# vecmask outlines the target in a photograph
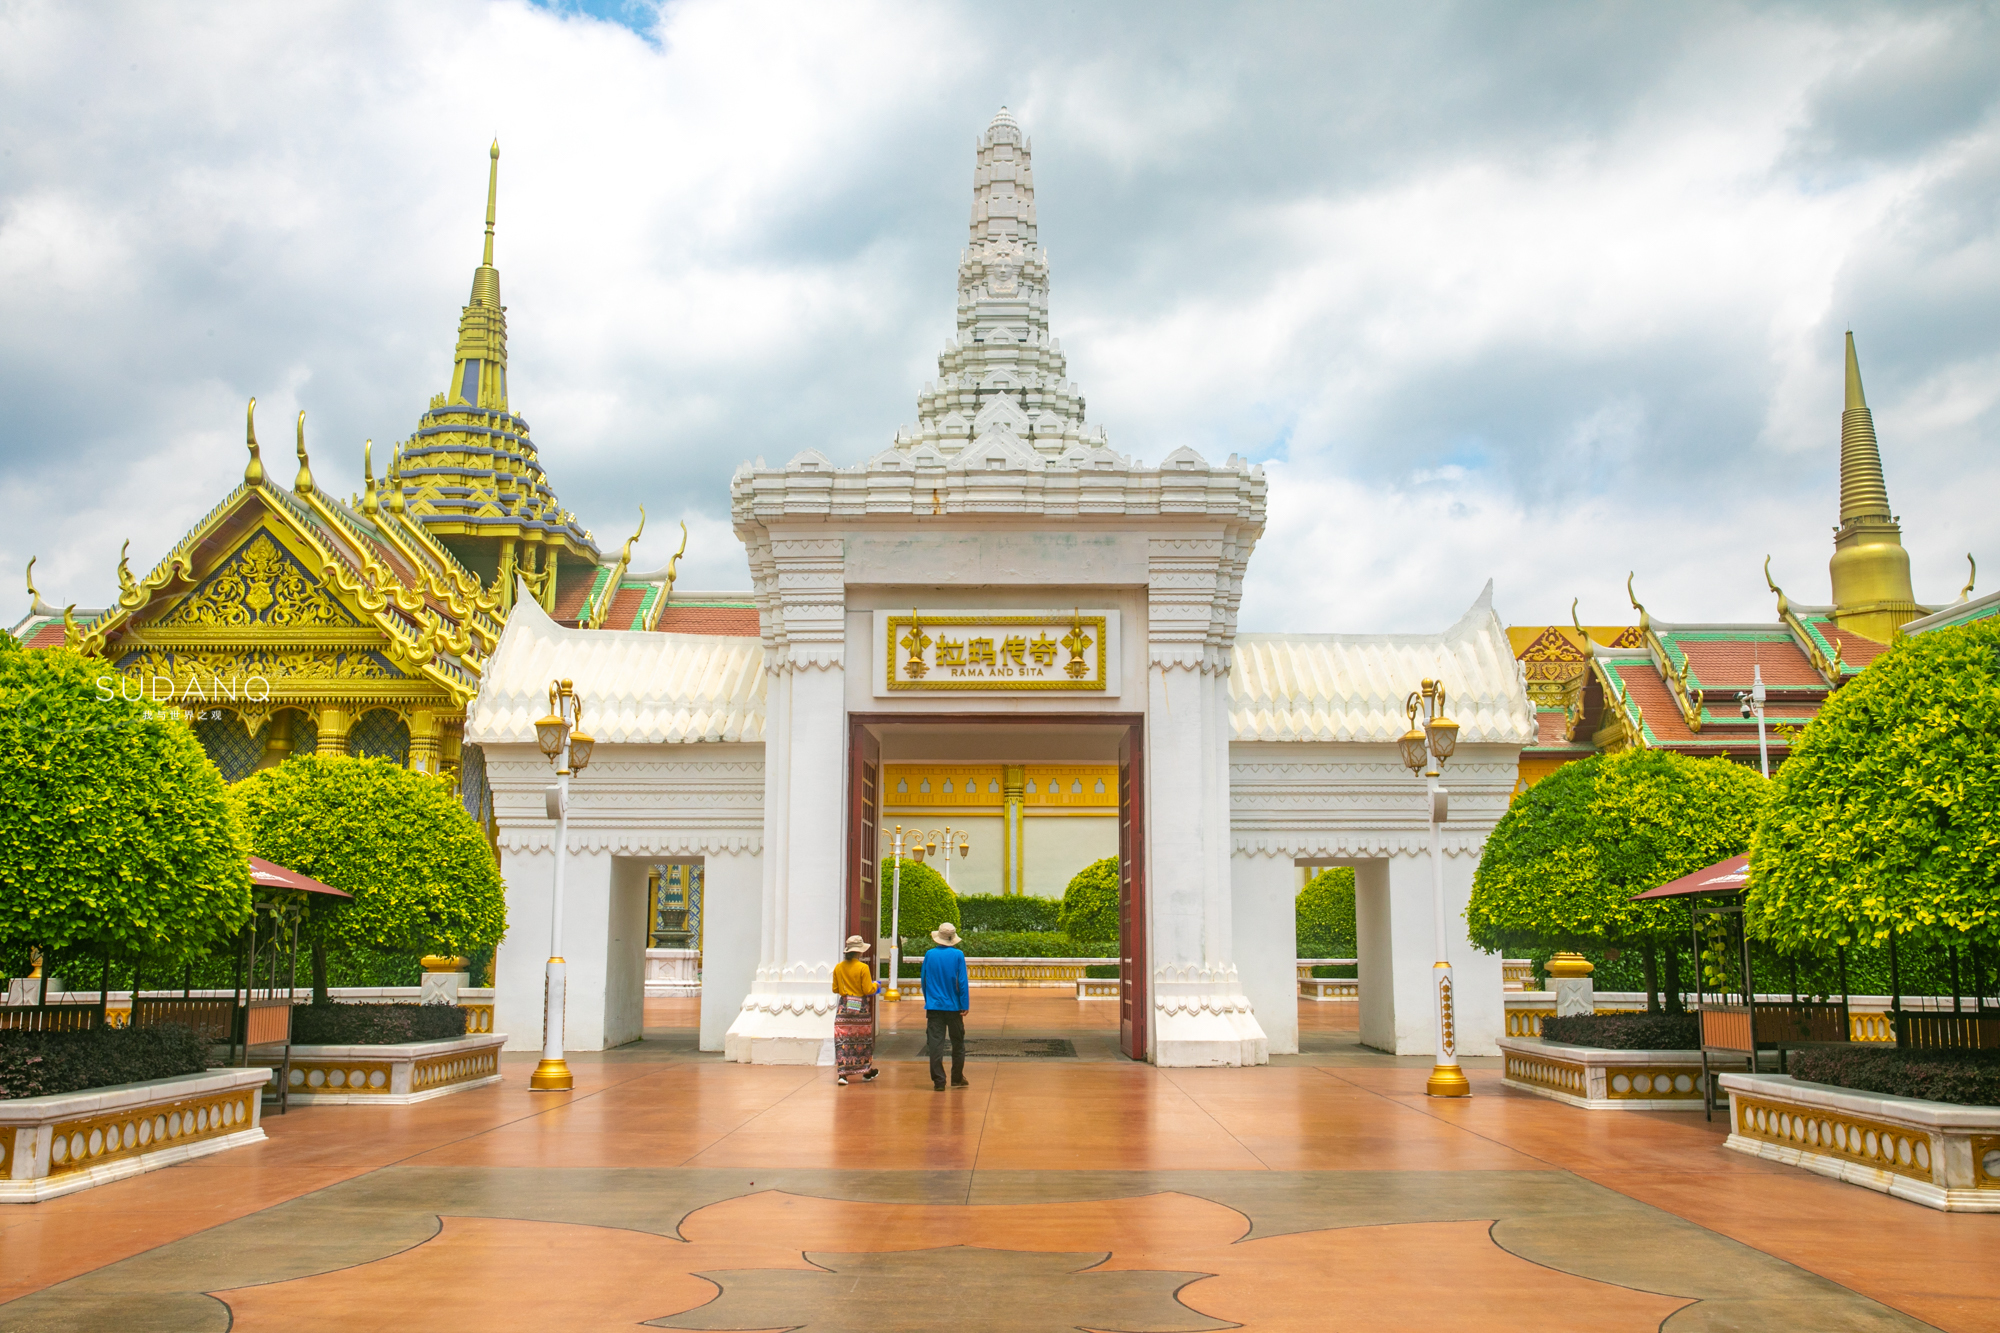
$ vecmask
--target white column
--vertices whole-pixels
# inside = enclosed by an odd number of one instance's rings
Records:
[[[1226,697],[1221,693],[1230,617],[1226,614],[1230,591],[1226,544],[1220,537],[1151,541],[1148,622],[1147,768],[1148,888],[1152,935],[1153,1060],[1161,1066],[1245,1065],[1266,1062],[1270,1045],[1240,984],[1231,948],[1233,911],[1231,899]]]
[[[1411,1009],[1398,990],[1398,982],[1417,970],[1427,980],[1431,958],[1406,963],[1397,937],[1408,935],[1409,906],[1398,897],[1392,862],[1409,862],[1409,857],[1369,859],[1356,867],[1357,964],[1361,1044],[1375,1049],[1400,1053],[1398,1016],[1413,1013],[1427,1015],[1428,1008]],[[1428,1039],[1428,1023],[1421,1029]],[[1428,990],[1421,995],[1427,1005]]]
[[[766,907],[761,955],[750,990],[724,1038],[725,1055],[740,1062],[800,1064],[832,1063],[832,970],[839,957],[844,880],[846,765],[844,554],[839,538],[773,535],[761,572],[752,559],[770,652],[773,709],[767,710],[765,796]]]
[[[702,934],[701,1050],[724,1051],[726,1032],[738,1016],[753,987],[760,962],[760,934],[765,915],[761,909],[769,857],[746,851],[706,855],[704,866]]]
[[[1292,1054],[1298,1051],[1298,990],[1296,980],[1296,897],[1301,876],[1290,855],[1251,855],[1238,853],[1231,862],[1231,890],[1233,929],[1233,952],[1243,990],[1266,1037],[1270,1054]]]
[[[1409,850],[1377,863],[1386,867],[1386,922],[1372,922],[1380,933],[1370,933],[1370,908],[1357,893],[1358,924],[1362,937],[1362,1044],[1401,1055],[1432,1055],[1435,1049],[1432,967],[1436,950],[1431,862],[1420,838],[1412,838]],[[1450,959],[1454,971],[1456,1046],[1460,1056],[1498,1054],[1497,1039],[1505,1029],[1500,957],[1477,950],[1466,938],[1464,914],[1477,857],[1455,844],[1447,830],[1442,865]],[[1372,945],[1378,950],[1386,942],[1394,979],[1388,987],[1374,986],[1367,980]]]
[[[644,1026],[644,991],[649,901],[647,878],[648,858],[623,856],[612,858],[607,891],[604,998],[602,1023],[604,1047],[608,1049],[642,1038]]]

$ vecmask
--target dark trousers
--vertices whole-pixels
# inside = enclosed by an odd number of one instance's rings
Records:
[[[952,1054],[951,1076],[954,1081],[963,1080],[966,1056],[964,1016],[961,1012],[930,1010],[926,1012],[927,1026],[927,1050],[933,1083],[942,1083],[946,1080],[943,1061],[945,1041],[949,1037]]]

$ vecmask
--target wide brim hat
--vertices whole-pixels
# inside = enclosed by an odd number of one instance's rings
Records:
[[[942,924],[937,930],[932,932],[930,938],[939,945],[954,947],[961,943],[960,939],[953,924],[948,922]]]
[[[852,953],[863,953],[868,952],[871,946],[859,935],[852,935],[847,938],[844,945],[843,952]]]

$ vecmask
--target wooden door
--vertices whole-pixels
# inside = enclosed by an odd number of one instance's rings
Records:
[[[1139,726],[1128,727],[1119,749],[1120,990],[1120,1040],[1123,1051],[1132,1059],[1143,1060],[1147,1054],[1149,1003],[1145,856],[1143,744]]]
[[[860,936],[873,947],[879,935],[879,806],[880,742],[866,726],[856,723],[850,733],[849,847],[848,852],[846,934]],[[874,964],[872,951],[864,957]]]

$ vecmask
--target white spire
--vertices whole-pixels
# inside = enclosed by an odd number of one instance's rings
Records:
[[[1037,237],[1030,145],[1004,106],[978,141],[969,244],[960,262],[957,334],[939,357],[939,378],[919,396],[917,428],[898,434],[896,446],[907,450],[925,441],[952,455],[990,433],[1009,434],[1046,456],[1056,456],[1071,446],[1098,447],[1105,443],[1103,429],[1084,425],[1084,399],[1065,377],[1066,361],[1047,324],[1048,266]]]

